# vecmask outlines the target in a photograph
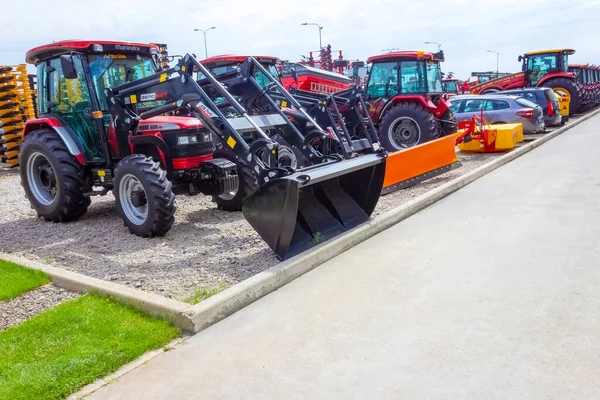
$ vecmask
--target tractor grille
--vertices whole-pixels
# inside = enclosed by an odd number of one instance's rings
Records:
[[[212,135],[209,134],[206,141],[205,137],[208,132],[207,130],[200,131],[196,129],[184,130],[175,130],[162,132],[163,138],[169,148],[172,158],[182,158],[210,154],[214,153],[214,144],[212,140]],[[177,143],[180,136],[197,136],[197,143],[191,143],[182,145]]]

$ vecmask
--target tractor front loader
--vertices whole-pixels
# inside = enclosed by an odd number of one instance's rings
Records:
[[[102,55],[101,66],[108,67],[132,53],[139,52],[142,45],[127,43],[86,43],[62,45],[53,44],[27,55],[29,60],[44,66],[41,71],[49,77],[39,81],[52,83],[40,89],[42,115],[30,123],[21,152],[21,175],[28,198],[39,215],[57,222],[71,220],[85,214],[91,196],[113,190],[119,212],[131,232],[141,236],[160,236],[166,234],[173,224],[174,206],[173,185],[188,186],[190,190],[212,195],[231,191],[235,181],[247,190],[243,205],[243,215],[281,260],[285,259],[367,221],[376,206],[383,185],[386,154],[374,154],[349,160],[315,151],[315,157],[322,161],[306,167],[294,168],[279,161],[280,144],[271,138],[269,132],[288,127],[288,120],[277,113],[253,116],[200,64],[190,54],[183,57],[176,66],[166,71],[142,77],[136,73],[143,66],[136,64],[123,69],[123,83],[118,85],[102,85],[104,69],[88,61],[93,56]],[[175,163],[174,153],[180,153],[202,139],[212,140],[234,153],[239,163],[235,164],[224,158],[187,159],[185,165]],[[163,115],[183,108],[201,122],[201,128],[192,134],[170,136],[162,131],[169,120],[155,121]],[[78,81],[91,96],[83,102],[66,103],[62,114],[53,114],[62,90],[52,82],[71,84]],[[210,83],[209,88],[228,104],[227,114],[191,76],[193,70],[201,71]],[[258,137],[248,145],[242,135],[250,131]],[[67,218],[54,218],[58,208]]]

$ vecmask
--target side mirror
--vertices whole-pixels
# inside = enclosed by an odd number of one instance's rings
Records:
[[[523,56],[521,55],[519,55],[518,58],[518,62],[521,62],[523,60]]]
[[[298,82],[298,78],[296,69],[295,67],[291,67],[290,69],[291,75],[294,81],[297,82]]]
[[[77,72],[76,72],[74,63],[71,55],[61,55],[60,58],[61,67],[63,72],[63,76],[67,79],[76,79],[78,76]]]

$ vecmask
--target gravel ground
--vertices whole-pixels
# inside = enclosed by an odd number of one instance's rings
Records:
[[[277,260],[271,251],[239,213],[219,212],[207,196],[177,196],[176,220],[172,230],[163,238],[145,239],[130,234],[116,213],[113,194],[94,198],[87,214],[79,220],[68,224],[52,224],[36,218],[26,199],[16,170],[4,170],[0,169],[0,251],[15,253],[95,277],[180,299],[188,296],[196,286],[212,286],[222,284],[234,284],[250,277],[276,264]],[[503,154],[459,154],[462,167],[408,189],[382,196],[374,215],[388,211],[440,185],[474,169]]]
[[[63,301],[72,299],[80,295],[79,294],[50,284],[47,284],[7,301],[0,302],[0,331],[9,327],[16,325],[41,312],[57,305]]]

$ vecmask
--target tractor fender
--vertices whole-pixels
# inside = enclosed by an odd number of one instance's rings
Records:
[[[546,75],[537,83],[537,87],[541,86],[546,82],[551,79],[561,77],[559,78],[576,79],[576,77],[574,73],[566,72],[557,72],[555,73],[551,73]]]
[[[23,140],[29,133],[44,128],[54,130],[62,140],[70,153],[74,156],[81,165],[85,165],[85,161],[81,150],[74,139],[68,128],[64,126],[57,118],[49,117],[44,118],[36,118],[27,120],[22,134]]]
[[[422,106],[428,110],[433,114],[436,114],[438,109],[434,103],[428,100],[421,96],[395,96],[385,105],[380,114],[380,120],[386,112],[392,107],[400,103],[404,103],[409,102],[416,103]]]
[[[165,165],[168,177],[173,177],[173,162],[172,158],[171,153],[166,143],[162,138],[162,136],[147,134],[148,135],[129,136],[129,144],[135,148],[136,146],[141,145],[147,145],[154,146],[159,152],[159,154],[163,161]]]

